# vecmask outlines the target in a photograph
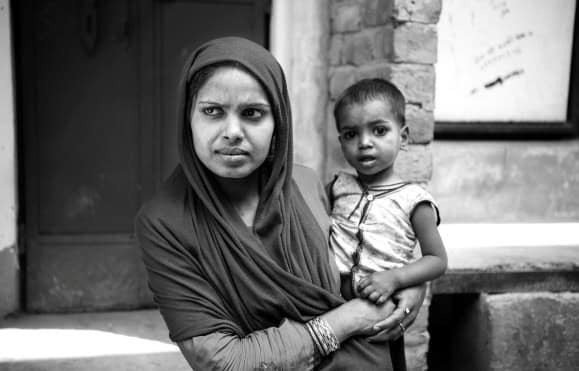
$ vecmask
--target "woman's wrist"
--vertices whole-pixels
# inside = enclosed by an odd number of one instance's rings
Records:
[[[353,299],[330,311],[319,317],[326,321],[333,330],[336,337],[340,343],[359,333],[362,326],[357,315],[360,311],[355,308],[357,302],[361,302],[361,299]]]
[[[318,353],[323,356],[327,356],[340,348],[340,342],[336,336],[330,324],[325,320],[319,317],[316,317],[306,323],[306,327],[312,339]]]

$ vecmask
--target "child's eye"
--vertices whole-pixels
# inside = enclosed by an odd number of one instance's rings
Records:
[[[386,127],[382,126],[378,126],[373,129],[375,135],[379,136],[383,136],[387,134],[388,130]]]
[[[352,131],[345,131],[347,132],[343,132],[341,135],[344,140],[350,140],[356,137],[356,132]]]
[[[210,106],[206,107],[203,107],[201,111],[205,114],[209,116],[216,116],[222,113],[222,109],[218,107],[214,106]]]

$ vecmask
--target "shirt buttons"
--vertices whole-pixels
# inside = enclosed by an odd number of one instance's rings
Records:
[[[361,225],[360,223],[358,227],[359,229],[359,230],[363,231],[367,230],[367,226],[365,224],[361,223]]]
[[[368,201],[372,201],[374,198],[373,194],[368,194],[366,197],[366,198]]]

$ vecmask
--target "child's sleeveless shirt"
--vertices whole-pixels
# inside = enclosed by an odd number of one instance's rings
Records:
[[[331,185],[330,196],[332,204],[330,244],[335,253],[336,262],[341,273],[349,273],[354,263],[354,255],[357,251],[359,262],[357,267],[361,276],[377,271],[386,270],[403,266],[414,260],[417,241],[411,222],[412,213],[417,205],[423,202],[431,204],[436,215],[438,225],[440,221],[438,209],[433,198],[428,192],[418,185],[409,183],[399,183],[393,186],[366,188],[360,184],[357,177],[340,171]]]

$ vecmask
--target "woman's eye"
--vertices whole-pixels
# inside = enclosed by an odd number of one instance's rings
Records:
[[[250,119],[257,119],[261,118],[264,114],[265,113],[261,110],[253,108],[250,108],[243,110],[242,115]]]
[[[375,135],[381,136],[386,135],[386,134],[388,131],[386,127],[380,126],[378,126],[374,128],[374,131]]]
[[[208,106],[210,107],[204,107],[202,110],[203,113],[209,116],[215,116],[221,113],[221,112],[220,108],[212,106]]]

